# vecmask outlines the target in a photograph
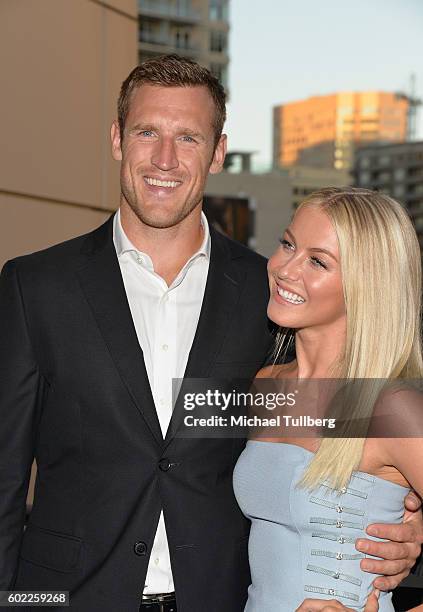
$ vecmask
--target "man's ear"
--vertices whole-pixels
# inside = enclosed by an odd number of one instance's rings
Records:
[[[209,174],[216,174],[222,171],[227,149],[227,138],[226,134],[222,134],[215,149],[211,165],[209,169]]]
[[[121,144],[120,131],[119,126],[116,120],[112,122],[111,131],[111,136],[112,156],[114,160],[118,161],[122,161],[122,155]]]

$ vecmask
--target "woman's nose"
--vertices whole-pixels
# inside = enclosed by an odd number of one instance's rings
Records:
[[[293,255],[282,262],[276,268],[276,276],[281,280],[285,279],[294,281],[298,279],[301,273],[301,258],[297,254],[293,254]]]

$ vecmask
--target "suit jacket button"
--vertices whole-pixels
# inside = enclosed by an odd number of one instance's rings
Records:
[[[147,546],[145,542],[141,541],[140,542],[136,542],[134,546],[134,550],[135,554],[139,556],[143,556],[146,554],[147,550]]]
[[[159,469],[164,472],[168,471],[171,467],[171,463],[168,458],[162,458],[159,462]]]

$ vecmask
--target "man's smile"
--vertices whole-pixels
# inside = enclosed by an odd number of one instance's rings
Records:
[[[182,181],[176,180],[170,180],[168,179],[166,180],[148,176],[143,178],[148,185],[153,186],[165,188],[175,188],[182,184]]]

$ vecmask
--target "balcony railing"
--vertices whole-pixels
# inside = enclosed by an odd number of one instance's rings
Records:
[[[140,42],[159,46],[168,47],[173,49],[177,49],[181,51],[185,51],[198,52],[199,48],[189,42],[187,42],[183,39],[173,39],[167,36],[162,36],[148,32],[141,31],[139,37]]]
[[[179,20],[186,20],[192,22],[198,22],[201,18],[201,14],[195,10],[186,2],[169,3],[164,0],[138,0],[138,7],[140,15],[151,16],[156,16],[164,18],[175,18]]]

